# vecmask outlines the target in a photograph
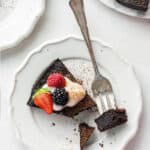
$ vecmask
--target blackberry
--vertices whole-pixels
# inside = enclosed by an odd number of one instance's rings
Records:
[[[59,105],[63,105],[67,104],[68,100],[68,94],[64,88],[56,88],[53,93],[53,100],[55,104]]]

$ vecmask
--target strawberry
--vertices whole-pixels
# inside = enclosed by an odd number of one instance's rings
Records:
[[[49,91],[48,89],[44,88],[37,90],[34,95],[33,97],[34,103],[35,105],[42,109],[49,114],[53,113],[53,103],[52,96]]]
[[[52,74],[48,77],[47,84],[49,87],[63,88],[64,88],[66,83],[65,79],[63,75],[59,73],[54,73]]]

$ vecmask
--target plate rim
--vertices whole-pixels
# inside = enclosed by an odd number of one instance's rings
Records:
[[[114,11],[124,15],[130,17],[142,20],[146,20],[149,21],[150,17],[149,15],[149,17],[139,16],[134,15],[129,13],[125,13],[123,10],[119,9],[117,9],[113,7],[112,6],[107,4],[104,2],[106,0],[98,0],[101,4],[108,8],[109,8]],[[126,10],[127,9],[132,10],[132,9],[122,5],[123,8],[124,6]],[[147,9],[150,9],[150,2],[149,4],[149,8]],[[133,11],[137,11],[135,10],[133,9]],[[121,4],[120,3],[120,5],[121,5]]]
[[[8,49],[17,45],[22,41],[28,37],[33,30],[35,26],[39,20],[42,15],[43,15],[45,8],[46,0],[38,0],[38,3],[41,5],[37,5],[36,8],[38,10],[34,11],[29,11],[34,13],[32,13],[32,19],[31,20],[30,18],[26,26],[22,27],[23,29],[23,31],[19,33],[19,36],[15,34],[14,33],[13,38],[9,39],[9,41],[4,40],[6,39],[6,38],[1,42],[0,43],[0,52],[3,51],[8,50]],[[0,31],[0,35],[4,35],[1,33],[6,32],[5,36],[6,35],[9,35],[9,31],[13,30],[14,28],[14,26],[12,22],[12,17],[15,20],[14,18],[17,18],[19,15],[19,13],[17,17],[16,16],[13,12],[12,14],[7,17],[5,21],[9,22],[8,23],[7,27],[5,28],[3,27]],[[15,25],[15,29],[18,29],[20,27],[20,23],[19,23]],[[14,9],[14,10],[21,9],[16,6]],[[22,16],[18,17],[21,18],[22,18]],[[3,38],[4,37],[0,38],[3,39]],[[22,2],[24,2],[23,0]],[[17,3],[16,5],[18,5]],[[29,4],[29,1],[28,2]],[[16,31],[17,33],[17,30]]]
[[[85,41],[81,37],[73,35],[68,35],[68,36],[58,39],[53,40],[49,40],[45,42],[36,48],[34,49],[30,52],[29,53],[21,64],[18,68],[14,73],[14,75],[13,82],[9,98],[8,111],[8,115],[10,118],[11,127],[13,127],[13,130],[15,135],[17,139],[18,140],[22,142],[23,144],[28,145],[28,144],[23,141],[21,137],[20,139],[20,134],[17,128],[17,125],[16,127],[11,113],[13,110],[12,104],[11,106],[13,96],[15,93],[16,86],[17,82],[17,78],[21,71],[25,68],[32,57],[37,54],[41,52],[44,47],[50,44],[50,45],[60,43],[66,41],[70,39],[82,41]],[[137,133],[139,126],[142,114],[143,103],[142,99],[142,90],[139,82],[137,78],[136,73],[132,65],[130,64],[122,57],[115,51],[113,49],[110,45],[106,44],[107,43],[96,38],[92,38],[92,42],[95,42],[100,43],[104,46],[111,48],[114,53],[126,64],[128,65],[128,67],[134,76],[137,86],[138,94],[141,104],[139,108],[138,116],[137,119],[137,123],[134,129],[134,132],[133,129],[131,134],[130,132],[130,136],[126,142],[120,147],[122,147],[121,150],[125,150],[126,147],[129,143],[131,141],[134,139]]]

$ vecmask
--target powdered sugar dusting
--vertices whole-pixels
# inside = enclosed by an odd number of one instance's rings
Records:
[[[92,65],[93,64],[89,61],[84,59],[68,59],[64,61],[64,63],[72,74],[78,79],[81,80],[83,85],[87,91],[90,96],[92,96],[91,85],[94,78],[94,71]]]

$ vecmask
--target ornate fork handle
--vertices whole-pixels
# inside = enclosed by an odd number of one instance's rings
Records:
[[[94,53],[92,45],[90,38],[89,29],[88,31],[87,21],[85,16],[84,7],[83,0],[70,0],[70,4],[69,2],[71,8],[72,8],[73,11],[77,21],[80,27],[80,29],[83,35],[85,41],[88,48],[88,52],[89,51],[93,66],[95,72],[95,76],[97,77],[101,77],[102,78],[101,74],[99,72],[96,60],[95,59]]]
[[[124,109],[119,109],[117,108],[117,104],[115,100],[111,84],[107,79],[100,74],[98,68],[93,49],[87,25],[86,17],[84,11],[84,9],[83,0],[70,0],[70,7],[71,7],[73,11],[77,21],[79,25],[85,41],[89,51],[93,66],[95,73],[95,78],[92,84],[92,90],[95,97],[96,98],[100,97],[101,100],[96,100],[96,102],[99,109],[100,107],[99,111],[101,115],[95,121],[100,131],[104,131],[111,128],[115,127],[122,124],[126,122],[127,120],[126,110]],[[109,99],[108,98],[109,95],[113,96],[113,98],[112,100],[114,104],[112,105],[116,107],[112,109],[111,104],[111,100]],[[103,109],[105,108],[105,103],[103,103],[103,99],[105,98],[106,98],[104,102],[106,102],[107,106],[108,106],[107,109]]]

